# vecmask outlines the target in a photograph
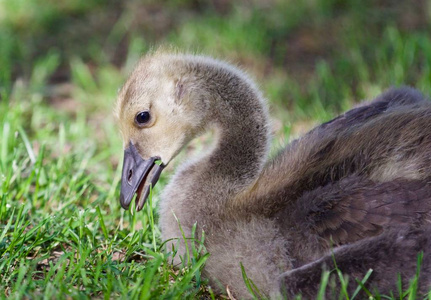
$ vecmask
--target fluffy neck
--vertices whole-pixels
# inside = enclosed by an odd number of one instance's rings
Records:
[[[168,189],[181,189],[175,197],[175,205],[184,205],[179,202],[191,203],[195,206],[201,204],[206,210],[211,210],[211,206],[218,207],[223,201],[227,201],[253,183],[260,173],[266,160],[269,147],[268,113],[262,95],[246,75],[226,64],[211,60],[203,59],[198,62],[196,58],[187,65],[187,73],[193,75],[197,87],[205,91],[209,102],[206,120],[207,127],[216,127],[217,135],[216,145],[210,154],[191,164],[184,165],[173,179]],[[170,191],[166,197],[174,196],[176,191]],[[182,197],[177,197],[180,192]],[[202,203],[196,199],[202,199]]]
[[[210,60],[210,63],[193,65],[192,67],[195,77],[200,79],[195,83],[208,95],[209,106],[205,123],[209,127],[215,127],[217,132],[216,145],[210,153],[197,161],[186,163],[177,171],[169,184],[165,188],[160,205],[160,221],[163,239],[179,238],[182,234],[177,222],[180,222],[186,236],[190,236],[193,224],[197,223],[200,228],[210,234],[214,226],[223,220],[225,213],[226,203],[232,200],[239,193],[250,187],[260,174],[265,163],[269,146],[268,113],[263,99],[260,93],[251,81],[244,75],[231,67]],[[180,253],[184,250],[180,245]]]
[[[221,189],[226,188],[225,193],[237,193],[252,183],[260,173],[266,160],[269,144],[268,115],[264,101],[261,94],[251,81],[245,75],[229,66],[215,62],[211,62],[202,66],[201,74],[203,74],[201,83],[211,96],[209,119],[209,124],[215,126],[218,138],[216,146],[210,155],[198,163],[202,168],[201,183],[213,182],[214,187]]]

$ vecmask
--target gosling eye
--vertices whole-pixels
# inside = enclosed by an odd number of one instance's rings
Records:
[[[135,117],[135,121],[136,125],[140,126],[140,127],[144,126],[148,123],[150,119],[150,115],[149,111],[140,111],[142,112],[138,112]]]

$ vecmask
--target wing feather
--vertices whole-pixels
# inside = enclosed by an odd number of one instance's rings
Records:
[[[418,92],[409,88],[391,89],[369,104],[351,110],[340,116],[313,129],[303,137],[292,142],[265,167],[253,186],[241,194],[231,203],[233,211],[243,210],[247,213],[263,214],[270,217],[295,205],[305,193],[319,189],[329,184],[334,184],[350,176],[356,175],[378,182],[387,181],[398,178],[419,179],[410,185],[410,198],[424,198],[428,190],[423,188],[421,182],[431,175],[431,103]],[[362,197],[366,203],[379,194],[379,205],[390,203],[392,198],[400,198],[396,193],[406,193],[394,185],[387,185],[385,196],[379,191],[372,188],[363,191]],[[358,201],[354,204],[360,209],[361,205]],[[341,185],[339,188],[350,189]]]
[[[389,182],[377,183],[356,175],[348,177],[336,183],[332,183],[318,189],[306,193],[299,199],[293,210],[280,212],[278,218],[289,215],[281,225],[290,228],[295,228],[305,234],[316,235],[325,240],[331,241],[336,245],[351,243],[361,239],[374,236],[385,230],[396,226],[413,224],[417,227],[421,227],[431,222],[431,183],[424,181],[399,179]]]

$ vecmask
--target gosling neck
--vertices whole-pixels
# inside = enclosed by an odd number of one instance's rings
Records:
[[[212,182],[216,178],[224,184],[228,193],[237,193],[253,183],[261,171],[266,160],[269,146],[269,139],[268,112],[261,93],[245,75],[235,70],[214,69],[211,77],[206,80],[210,94],[214,96],[211,101],[211,112],[209,116],[210,122],[216,129],[218,138],[216,146],[212,152],[207,158],[205,175],[209,176]]]

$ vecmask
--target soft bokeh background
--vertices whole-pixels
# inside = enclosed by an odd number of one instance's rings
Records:
[[[173,0],[169,1],[135,0],[116,1],[112,0],[0,0],[0,283],[5,296],[60,297],[177,297],[185,292],[187,297],[211,297],[211,290],[201,282],[200,269],[204,259],[194,258],[190,267],[178,272],[168,266],[169,255],[162,251],[157,226],[157,211],[152,211],[158,200],[157,193],[167,181],[169,170],[165,173],[146,212],[136,215],[121,211],[117,199],[123,146],[111,113],[118,90],[141,55],[161,45],[184,51],[206,54],[227,60],[240,66],[254,77],[269,100],[276,148],[309,129],[319,122],[327,120],[363,99],[371,99],[390,86],[406,84],[416,87],[427,95],[431,95],[431,0],[404,1],[394,0],[285,0]],[[198,141],[188,151],[198,151],[203,146]]]

